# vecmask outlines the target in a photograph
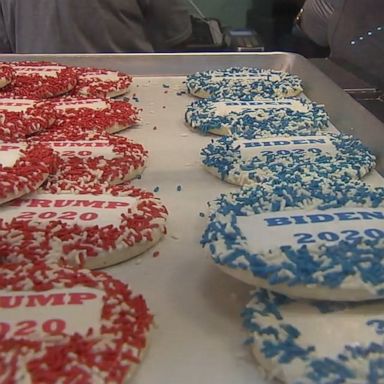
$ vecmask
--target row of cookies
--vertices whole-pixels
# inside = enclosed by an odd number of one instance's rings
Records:
[[[3,162],[0,196],[3,203],[10,201],[7,205],[1,207],[6,226],[3,230],[3,254],[7,255],[4,260],[11,262],[15,260],[20,261],[23,257],[54,261],[61,251],[72,264],[85,263],[86,267],[98,268],[116,263],[142,252],[159,240],[165,230],[166,209],[153,195],[123,183],[138,176],[143,172],[149,153],[142,145],[124,137],[111,135],[107,132],[116,132],[136,124],[139,120],[139,110],[126,101],[105,99],[64,97],[41,101],[15,98],[0,99],[0,107],[6,117],[1,125],[2,138],[19,127],[20,139],[14,135],[12,141],[7,140],[2,142],[1,150]],[[53,221],[56,229],[63,235],[56,240],[62,247],[52,247],[51,243],[58,236],[53,232],[45,234],[51,239],[46,247],[39,246],[39,251],[32,255],[29,248],[40,244],[37,235],[40,224],[44,233]],[[121,229],[115,232],[113,237],[106,242],[95,240],[96,232],[100,237],[112,235],[101,230],[93,231],[99,220],[106,226],[116,226]],[[79,224],[92,232],[91,239],[79,248],[78,240],[72,230]],[[106,199],[106,204],[91,203],[89,199],[94,193]],[[35,64],[44,73],[52,67],[57,68],[53,63],[44,63]],[[135,217],[136,224],[141,217],[140,230],[129,228],[127,220],[132,227],[131,216]],[[22,235],[15,236],[15,228],[19,228],[20,219],[26,227]],[[39,191],[20,200],[13,199],[34,191],[39,187]],[[34,212],[25,215],[26,207],[34,208]],[[79,212],[68,211],[68,207],[77,207]],[[82,195],[81,201],[75,202],[77,193]],[[115,215],[107,215],[113,205]],[[120,257],[109,257],[110,250]],[[99,212],[91,212],[94,207],[103,210]],[[65,210],[64,215],[58,212],[59,207]],[[33,228],[36,236],[28,236]],[[67,203],[54,203],[64,199]],[[31,237],[28,242],[30,246],[25,243],[27,237]],[[124,196],[118,201],[116,195]],[[66,235],[61,227],[68,229]],[[79,229],[79,236],[85,233]],[[8,124],[10,119],[15,125]],[[28,62],[30,68],[36,68]],[[130,202],[124,204],[124,198]],[[72,239],[66,239],[70,233]],[[109,219],[103,221],[102,216]],[[53,77],[50,73],[46,78]],[[65,199],[60,194],[65,193]]]
[[[201,241],[209,251],[213,260],[224,272],[255,287],[251,301],[242,314],[254,356],[267,378],[290,383],[319,383],[380,382],[384,345],[381,335],[384,323],[381,298],[383,294],[384,189],[371,187],[358,179],[375,167],[375,158],[361,142],[347,135],[329,134],[326,129],[330,121],[323,107],[304,99],[265,99],[272,95],[281,97],[279,82],[291,76],[273,71],[267,76],[268,70],[232,68],[220,71],[209,71],[188,76],[187,83],[190,93],[206,99],[196,101],[187,108],[186,120],[192,128],[225,136],[208,144],[202,151],[202,163],[215,175],[226,181],[243,187],[239,191],[222,195],[210,204],[209,222]],[[275,81],[278,92],[271,91]],[[291,84],[298,84],[294,76]]]
[[[138,366],[147,347],[147,335],[151,327],[153,318],[142,296],[133,294],[128,286],[104,273],[90,270],[122,262],[152,247],[166,232],[167,209],[154,194],[134,187],[129,181],[143,173],[149,153],[142,145],[124,137],[111,134],[136,124],[139,120],[139,110],[125,101],[104,98],[111,89],[111,77],[119,79],[115,86],[125,93],[131,80],[130,76],[109,71],[65,67],[54,63],[10,63],[12,80],[0,93],[0,110],[4,117],[0,127],[0,281],[2,316],[0,320],[0,382],[126,382]],[[81,96],[73,91],[70,96],[56,97],[51,91],[65,88],[70,83],[92,97]],[[98,83],[82,83],[82,79],[90,79],[92,71],[98,73]],[[42,94],[50,99],[36,100]]]
[[[103,69],[87,67],[79,67],[69,66],[53,62],[33,61],[16,61],[18,62],[1,63],[0,68],[0,97],[11,97],[37,99],[45,99],[67,94],[74,96],[101,97],[106,98],[115,97],[126,93],[132,81],[132,77],[124,73]]]

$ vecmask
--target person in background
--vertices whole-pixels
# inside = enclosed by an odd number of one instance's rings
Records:
[[[355,73],[372,84],[384,89],[384,0],[306,0],[296,22],[298,28],[314,43],[321,47],[329,47],[329,57],[338,64]]]
[[[0,53],[102,53],[166,51],[178,48],[188,39],[192,31],[188,7],[184,0],[0,0]]]

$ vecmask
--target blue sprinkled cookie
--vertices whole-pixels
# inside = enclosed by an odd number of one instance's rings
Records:
[[[202,244],[208,248],[216,264],[227,273],[250,284],[285,294],[289,296],[321,300],[326,299],[353,301],[375,299],[384,296],[384,188],[374,188],[360,181],[326,180],[322,178],[314,178],[298,173],[285,173],[279,182],[269,183],[262,186],[242,189],[238,192],[220,196],[212,205],[213,211],[208,225],[202,237]]]
[[[195,96],[203,98],[211,97],[217,99],[235,99],[252,100],[260,98],[279,98],[290,97],[298,95],[303,91],[301,79],[297,76],[281,71],[266,69],[262,69],[251,67],[233,67],[225,69],[210,70],[202,72],[197,72],[187,76],[186,84],[188,92]]]
[[[185,120],[192,128],[197,129],[205,134],[210,133],[220,135],[240,137],[246,139],[252,139],[261,137],[313,135],[321,134],[323,130],[329,126],[329,117],[322,105],[302,99],[283,99],[248,101],[232,100],[215,100],[205,99],[192,102],[187,108],[185,115]]]
[[[252,346],[253,354],[268,378],[280,380],[285,383],[306,384],[338,384],[347,383],[361,384],[366,383],[375,384],[384,383],[384,301],[375,301],[358,303],[338,302],[340,303],[327,302],[295,301],[285,296],[257,288],[250,302],[242,313],[244,324],[250,335],[248,341]]]
[[[313,163],[317,171],[323,170],[331,177],[338,177],[342,174],[347,174],[351,177],[360,178],[369,172],[375,165],[375,156],[358,140],[350,136],[337,134],[330,134],[319,136],[275,137],[251,140],[237,139],[230,137],[223,137],[217,140],[213,140],[201,151],[202,163],[208,171],[223,180],[237,185],[254,184],[280,178],[280,173],[288,171],[293,168],[298,167],[304,169],[307,163]]]

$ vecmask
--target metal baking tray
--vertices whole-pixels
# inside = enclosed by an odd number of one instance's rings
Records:
[[[135,185],[156,192],[169,209],[168,234],[156,247],[129,261],[104,270],[129,284],[134,291],[143,294],[155,316],[156,325],[152,332],[150,345],[141,367],[132,381],[135,384],[205,383],[238,384],[262,384],[267,383],[258,371],[249,347],[243,344],[247,336],[242,328],[240,313],[249,300],[251,287],[224,274],[215,267],[198,242],[207,222],[206,203],[219,195],[237,188],[215,178],[203,170],[200,164],[200,149],[210,141],[211,137],[192,132],[184,123],[184,110],[193,98],[185,93],[184,75],[197,71],[234,66],[252,66],[282,70],[296,74],[303,79],[305,93],[310,99],[324,104],[333,124],[338,130],[359,137],[378,157],[378,172],[384,173],[384,127],[381,123],[306,59],[295,54],[279,53],[205,53],[201,54],[126,54],[104,55],[0,55],[1,61],[26,60],[50,60],[70,65],[89,66],[119,70],[131,74],[135,77],[129,94],[131,101],[143,109],[141,125],[121,133],[143,144],[150,151],[150,161],[141,179],[133,181]],[[373,184],[382,184],[382,177],[374,172],[366,179]]]

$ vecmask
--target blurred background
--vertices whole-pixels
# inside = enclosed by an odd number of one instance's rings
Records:
[[[187,51],[217,51],[262,52],[280,51],[297,53],[307,58],[380,119],[384,122],[384,70],[384,0],[236,0],[188,0],[192,17],[193,35],[187,46]]]

